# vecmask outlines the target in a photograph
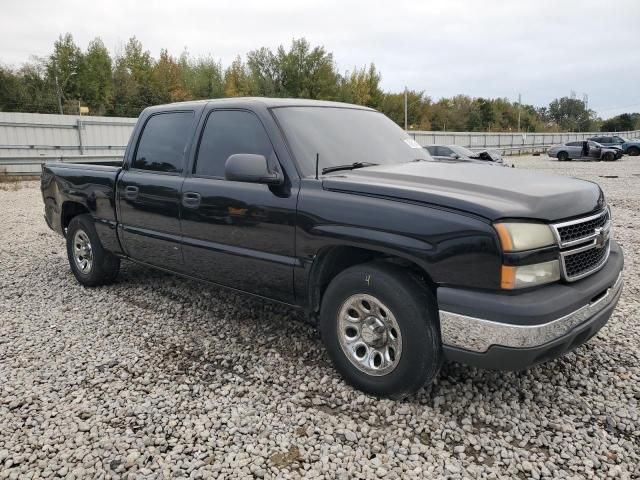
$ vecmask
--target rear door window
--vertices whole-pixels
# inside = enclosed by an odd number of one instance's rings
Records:
[[[183,168],[185,153],[192,127],[194,112],[170,112],[152,115],[147,121],[140,138],[133,163],[131,168],[168,173],[181,173]]]

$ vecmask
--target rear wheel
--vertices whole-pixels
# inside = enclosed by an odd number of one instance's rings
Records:
[[[634,147],[629,147],[627,151],[628,155],[632,156],[636,156],[640,155],[640,148],[638,147],[632,146]]]
[[[86,213],[73,218],[69,224],[66,235],[68,260],[72,271],[79,282],[84,285],[90,287],[111,283],[117,276],[120,266],[120,259],[103,248],[97,235],[92,217]]]
[[[557,159],[560,161],[567,161],[569,157],[567,152],[562,151],[557,154]]]
[[[614,161],[616,158],[615,154],[611,152],[606,152],[603,156],[603,160],[606,161]]]
[[[442,355],[435,298],[425,285],[420,283],[399,267],[382,263],[373,262],[352,267],[342,272],[333,279],[323,297],[320,315],[320,330],[329,355],[337,369],[350,384],[370,394],[395,398],[401,398],[416,391],[434,379],[441,365]]]

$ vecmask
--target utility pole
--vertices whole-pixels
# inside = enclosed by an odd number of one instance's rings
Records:
[[[56,90],[56,94],[60,113],[62,115],[64,114],[62,104],[61,94],[60,89],[57,72],[57,67],[54,59],[53,64],[53,71]]]
[[[517,131],[520,132],[521,116],[521,95],[519,92],[518,97],[518,114],[517,127]]]
[[[404,93],[404,122],[405,132],[408,131],[408,93],[407,86],[405,86]]]
[[[53,69],[54,79],[59,110],[61,115],[64,114],[62,102],[64,95],[62,90],[68,81],[72,76],[76,75],[76,72],[70,72],[67,76],[61,83],[59,82],[57,66],[54,58],[53,61]]]

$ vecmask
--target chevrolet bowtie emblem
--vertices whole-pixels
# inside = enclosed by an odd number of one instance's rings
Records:
[[[595,246],[598,248],[603,248],[608,238],[609,230],[603,230],[603,228],[596,228],[594,231],[596,236],[595,239]]]

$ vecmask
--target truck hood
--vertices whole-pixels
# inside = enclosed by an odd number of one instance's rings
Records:
[[[604,196],[599,186],[595,183],[574,178],[508,168],[493,168],[468,162],[457,164],[426,161],[368,167],[346,172],[337,172],[323,178],[323,189],[421,202],[470,213],[484,217],[492,221],[509,218],[535,219],[549,222],[586,214],[604,207]]]

